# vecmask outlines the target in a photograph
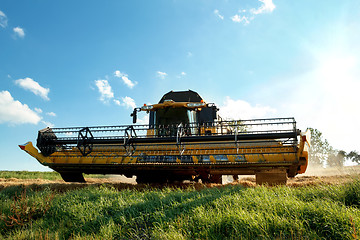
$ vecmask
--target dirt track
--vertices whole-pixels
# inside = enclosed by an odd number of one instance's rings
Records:
[[[111,186],[117,189],[141,189],[147,186],[143,184],[136,184],[135,178],[130,179],[122,176],[109,176],[106,178],[86,178],[87,183],[67,183],[61,180],[28,179],[7,178],[0,178],[0,191],[9,188],[16,186],[21,186],[33,189],[39,189],[49,188],[56,191],[62,192],[88,186],[95,186],[106,185]],[[347,182],[359,177],[360,169],[357,167],[347,167],[349,168],[335,169],[327,169],[326,171],[323,169],[310,169],[306,174],[298,175],[297,177],[288,179],[287,186],[294,187],[319,185],[322,184],[339,184]],[[182,188],[192,186],[198,189],[213,187],[218,187],[223,186],[219,184],[183,183],[179,183],[175,184],[158,185],[154,184],[150,186],[160,188],[167,186],[179,187]],[[256,186],[254,176],[240,176],[239,180],[234,182],[228,181],[224,178],[227,183],[223,185],[236,185],[239,184],[248,187],[252,187]]]

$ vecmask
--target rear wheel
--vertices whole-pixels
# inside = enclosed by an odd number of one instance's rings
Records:
[[[202,180],[200,181],[203,183],[213,183],[222,184],[222,175],[214,174],[202,174],[197,178]]]
[[[222,175],[210,175],[210,182],[213,183],[222,184]]]
[[[84,183],[86,182],[81,172],[60,172],[61,177],[62,177],[65,182],[77,182]]]
[[[166,183],[167,179],[163,176],[156,174],[149,175],[145,174],[141,174],[143,175],[137,175],[136,181],[138,184],[155,183]]]

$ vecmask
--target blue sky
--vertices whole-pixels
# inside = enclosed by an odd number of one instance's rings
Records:
[[[242,119],[270,117],[295,117],[301,130],[311,127],[319,129],[335,148],[347,151],[360,149],[358,141],[360,116],[360,81],[359,76],[360,66],[360,2],[356,0],[300,1],[270,0],[191,0],[80,1],[31,1],[3,0],[0,6],[0,170],[47,170],[35,160],[19,149],[17,145],[30,141],[36,142],[37,131],[47,126],[57,127],[131,124],[130,114],[134,106],[158,102],[163,94],[171,90],[195,90],[208,102],[214,102],[220,107],[222,117]],[[139,116],[141,121],[146,121],[146,113]]]

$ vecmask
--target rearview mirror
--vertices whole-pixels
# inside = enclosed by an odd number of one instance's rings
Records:
[[[135,108],[133,112],[130,116],[134,117],[133,118],[133,124],[135,124],[137,120],[137,109]]]

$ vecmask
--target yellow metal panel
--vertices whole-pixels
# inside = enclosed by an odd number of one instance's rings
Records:
[[[22,145],[22,149],[26,151],[29,154],[34,157],[41,163],[46,163],[51,162],[53,161],[49,161],[49,159],[38,152],[38,150],[33,146],[32,142],[29,142],[24,145]]]
[[[284,161],[294,161],[295,160],[294,157],[295,157],[294,154],[283,154]]]
[[[279,155],[277,154],[271,154],[267,156],[266,157],[267,161],[271,162],[275,162],[279,161]]]
[[[250,154],[246,154],[248,155],[245,155],[246,160],[249,162],[257,162],[258,159],[257,156]]]
[[[95,162],[94,160],[94,163],[99,164],[106,164],[108,159],[109,158],[103,157],[99,158],[94,158]]]
[[[231,162],[235,162],[235,156],[233,155],[228,155],[227,157],[230,163]]]
[[[148,129],[147,132],[147,137],[154,137],[155,133],[155,130],[153,129]]]
[[[130,157],[124,157],[122,161],[122,163],[129,163],[131,161]]]
[[[80,162],[84,164],[89,164],[93,162],[93,157],[81,157],[81,158]]]

